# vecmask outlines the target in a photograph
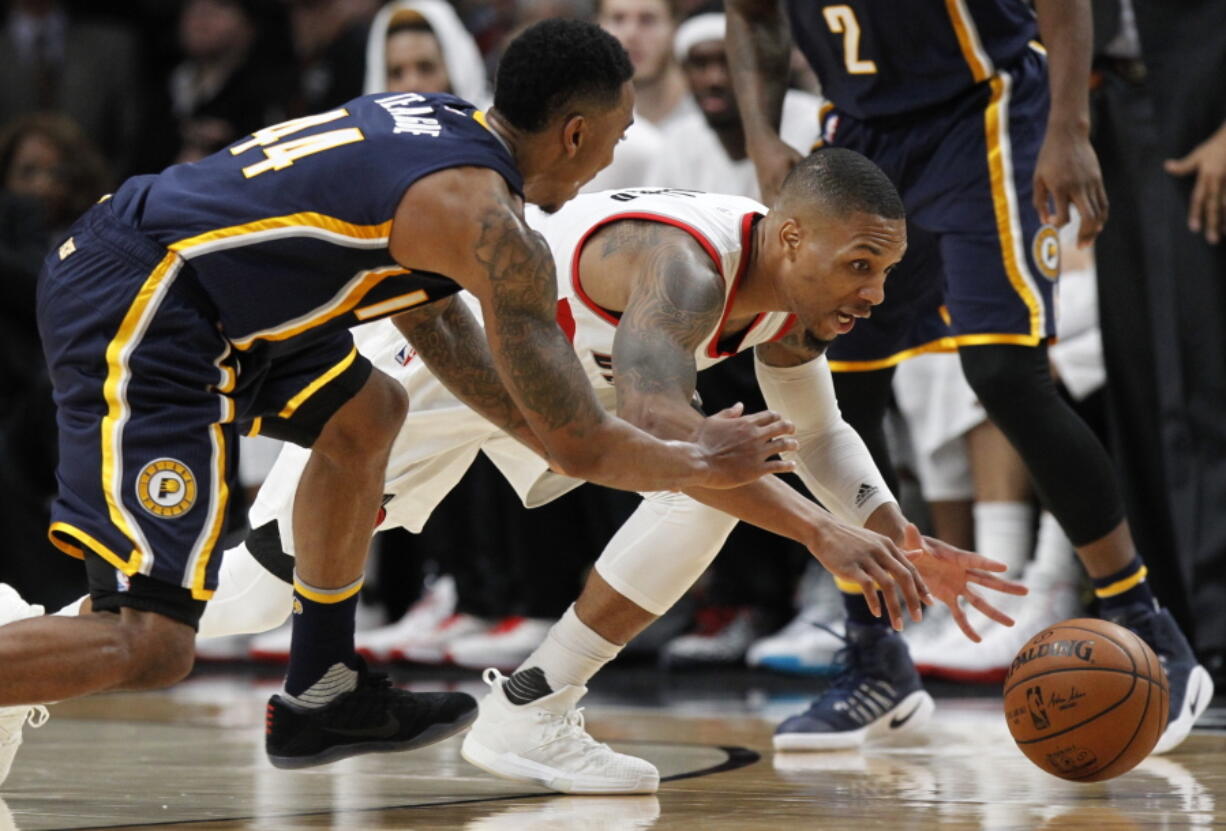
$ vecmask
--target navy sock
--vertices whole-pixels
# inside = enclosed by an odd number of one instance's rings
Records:
[[[1146,579],[1147,570],[1140,556],[1136,555],[1124,569],[1105,577],[1092,580],[1096,597],[1099,601],[1100,613],[1105,616],[1114,610],[1137,604],[1144,604],[1151,608],[1156,608],[1157,604]]]
[[[888,618],[874,616],[869,607],[862,592],[858,587],[853,593],[845,590],[840,587],[846,614],[849,622],[861,625],[885,628],[889,626]]]
[[[334,664],[341,663],[354,670],[358,666],[354,645],[355,620],[359,592],[363,583],[362,576],[347,586],[337,589],[320,589],[308,586],[295,574],[293,601],[292,634],[290,656],[285,682],[285,691],[292,696],[299,696],[323,677]]]

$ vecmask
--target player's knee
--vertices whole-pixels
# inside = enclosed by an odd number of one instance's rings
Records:
[[[395,439],[408,411],[408,396],[400,384],[385,374],[375,371],[361,391],[328,422],[312,449],[333,459],[347,463],[358,463],[367,458],[383,460],[383,454]]]
[[[184,679],[193,670],[195,632],[187,625],[155,613],[126,610],[122,620],[116,625],[113,639],[103,649],[101,660],[113,661],[125,668],[124,678],[119,687],[131,690],[152,690],[170,686]]]
[[[959,351],[963,371],[967,381],[986,410],[993,414],[1005,413],[1015,410],[1019,405],[1026,407],[1037,399],[1051,383],[1044,350],[1036,347],[1008,345],[966,346]]]

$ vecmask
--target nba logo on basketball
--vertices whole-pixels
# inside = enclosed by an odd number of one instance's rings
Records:
[[[1026,695],[1028,710],[1034,725],[1035,729],[1042,730],[1050,727],[1050,720],[1047,715],[1043,702],[1043,696],[1041,687],[1035,686],[1027,689]]]

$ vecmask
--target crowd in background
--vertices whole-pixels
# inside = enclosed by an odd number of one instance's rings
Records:
[[[483,107],[490,104],[492,73],[505,42],[526,25],[554,16],[595,18],[624,44],[635,67],[637,118],[611,165],[588,190],[646,185],[758,195],[724,55],[720,4],[693,0],[403,0],[385,5],[370,0],[9,0],[0,36],[0,265],[0,526],[6,532],[0,579],[50,608],[77,596],[85,587],[78,563],[55,552],[45,540],[47,506],[54,493],[55,417],[34,320],[35,283],[41,259],[75,217],[125,177],[199,159],[268,124],[334,107],[359,94],[384,91],[452,92]],[[373,657],[514,668],[574,598],[587,569],[638,497],[589,486],[528,514],[491,464],[482,456],[419,536],[396,530],[376,537],[366,608],[371,622],[358,643]],[[976,407],[952,356],[932,356],[900,372],[896,390],[900,419],[894,449],[912,500],[927,500],[931,528],[950,541],[1009,561],[1012,573],[1044,581],[1043,614],[1067,617],[1080,611],[1079,575],[1070,545],[1050,519],[1041,519],[1020,461]],[[742,524],[692,596],[648,631],[636,648],[671,666],[745,662],[805,671],[823,663],[804,655],[797,639],[822,638],[843,612],[829,584],[803,547]],[[1068,269],[1061,336],[1070,346],[1052,355],[1069,396],[1101,410],[1103,375],[1092,262],[1087,256]],[[819,88],[803,60],[796,60],[781,136],[803,153],[818,140]],[[753,381],[752,360],[743,355],[701,375],[699,389],[708,412],[741,400],[752,410],[763,406]],[[244,444],[244,482],[254,489],[275,447]],[[272,633],[242,647],[258,656],[277,657],[288,651],[288,637]],[[941,631],[912,647],[939,656],[949,653]],[[243,499],[234,500],[230,540],[244,533]],[[1162,598],[1178,610],[1183,599]]]

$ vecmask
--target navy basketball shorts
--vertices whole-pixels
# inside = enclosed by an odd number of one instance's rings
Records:
[[[70,231],[67,239],[47,256],[38,286],[38,320],[54,390],[59,435],[58,494],[52,509],[51,540],[60,550],[86,560],[93,609],[111,612],[123,606],[159,613],[195,627],[216,585],[229,496],[235,484],[236,441],[242,421],[257,428],[265,418],[275,429],[264,431],[309,446],[332,414],[359,390],[371,372],[369,362],[357,354],[347,330],[319,337],[289,353],[239,354],[220,333],[210,302],[181,258],[119,222],[105,203],[93,207]]]
[[[1044,56],[1032,50],[1020,61],[1000,70],[958,100],[904,118],[859,122],[833,109],[823,117],[825,143],[857,150],[876,162],[898,187],[908,215],[908,249],[900,266],[886,279],[884,303],[828,348],[830,364],[834,371],[866,371],[890,367],[913,355],[979,344],[1036,345],[1056,335],[1052,302],[1061,259],[1056,229],[1042,224],[1032,203],[1034,171],[1046,124],[1049,98]]]

